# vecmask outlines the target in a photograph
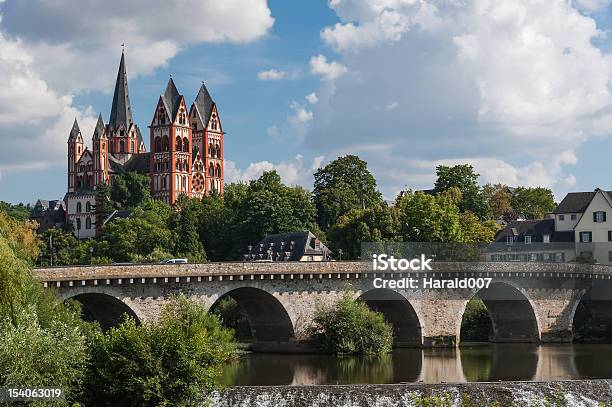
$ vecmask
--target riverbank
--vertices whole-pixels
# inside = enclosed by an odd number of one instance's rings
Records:
[[[561,381],[543,382],[490,382],[447,384],[423,384],[355,385],[287,386],[242,386],[230,387],[214,395],[212,405],[216,407],[245,407],[249,406],[270,407],[416,407],[424,406],[455,407],[479,406],[548,407],[587,407],[612,406],[612,379]]]

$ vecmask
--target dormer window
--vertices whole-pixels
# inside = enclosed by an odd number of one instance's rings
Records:
[[[604,211],[597,211],[593,212],[593,221],[597,223],[601,223],[606,222],[606,212]]]
[[[564,221],[565,219],[564,215],[559,215],[559,221]]]
[[[525,245],[526,244],[531,244],[532,242],[532,236],[528,235],[527,234],[524,238]]]
[[[508,245],[512,245],[514,242],[514,238],[511,236],[507,236],[506,239],[506,244]]]
[[[543,237],[543,243],[550,243],[550,235],[548,234],[544,234]]]

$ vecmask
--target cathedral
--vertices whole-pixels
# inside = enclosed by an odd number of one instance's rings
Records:
[[[224,152],[223,141],[224,135],[217,107],[203,82],[194,101],[188,109],[184,96],[180,94],[171,77],[157,102],[150,125],[150,152],[147,152],[141,130],[133,120],[127,80],[125,56],[122,52],[117,76],[109,121],[105,124],[100,114],[93,133],[91,149],[86,146],[76,118],[68,138],[68,169],[67,192],[64,199],[66,207],[66,221],[72,224],[75,235],[79,238],[94,237],[102,225],[95,225],[95,203],[97,186],[103,183],[111,186],[116,175],[132,171],[147,175],[150,179],[151,197],[172,205],[181,194],[201,199],[205,194],[216,193],[223,194],[223,156]]]

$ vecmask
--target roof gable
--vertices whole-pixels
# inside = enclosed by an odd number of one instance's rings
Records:
[[[589,209],[597,199],[599,196],[608,206],[608,207],[612,208],[612,202],[608,192],[598,189],[592,193],[593,195],[591,199],[587,205],[582,212],[584,213],[592,211]],[[583,225],[583,224],[592,220],[591,216],[582,216],[573,228],[576,229]]]

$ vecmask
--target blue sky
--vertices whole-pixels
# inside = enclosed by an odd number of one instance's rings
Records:
[[[66,187],[65,143],[73,120],[76,116],[88,141],[99,111],[107,121],[122,42],[125,42],[130,94],[134,115],[148,143],[148,126],[154,107],[170,75],[190,104],[203,80],[220,108],[225,132],[226,181],[249,180],[267,169],[277,169],[286,182],[311,187],[313,170],[340,155],[354,153],[367,160],[385,197],[391,200],[400,189],[430,187],[437,164],[472,163],[482,175],[481,181],[551,187],[559,198],[568,191],[612,188],[607,162],[612,148],[612,43],[607,34],[612,23],[608,0],[474,0],[459,4],[437,0],[353,0],[305,1],[226,0],[224,8],[209,0],[180,0],[187,13],[173,18],[171,27],[166,27],[168,7],[162,0],[109,1],[103,4],[65,0],[61,6],[40,0],[7,0],[0,5],[0,139],[0,200],[15,202],[62,198]]]

